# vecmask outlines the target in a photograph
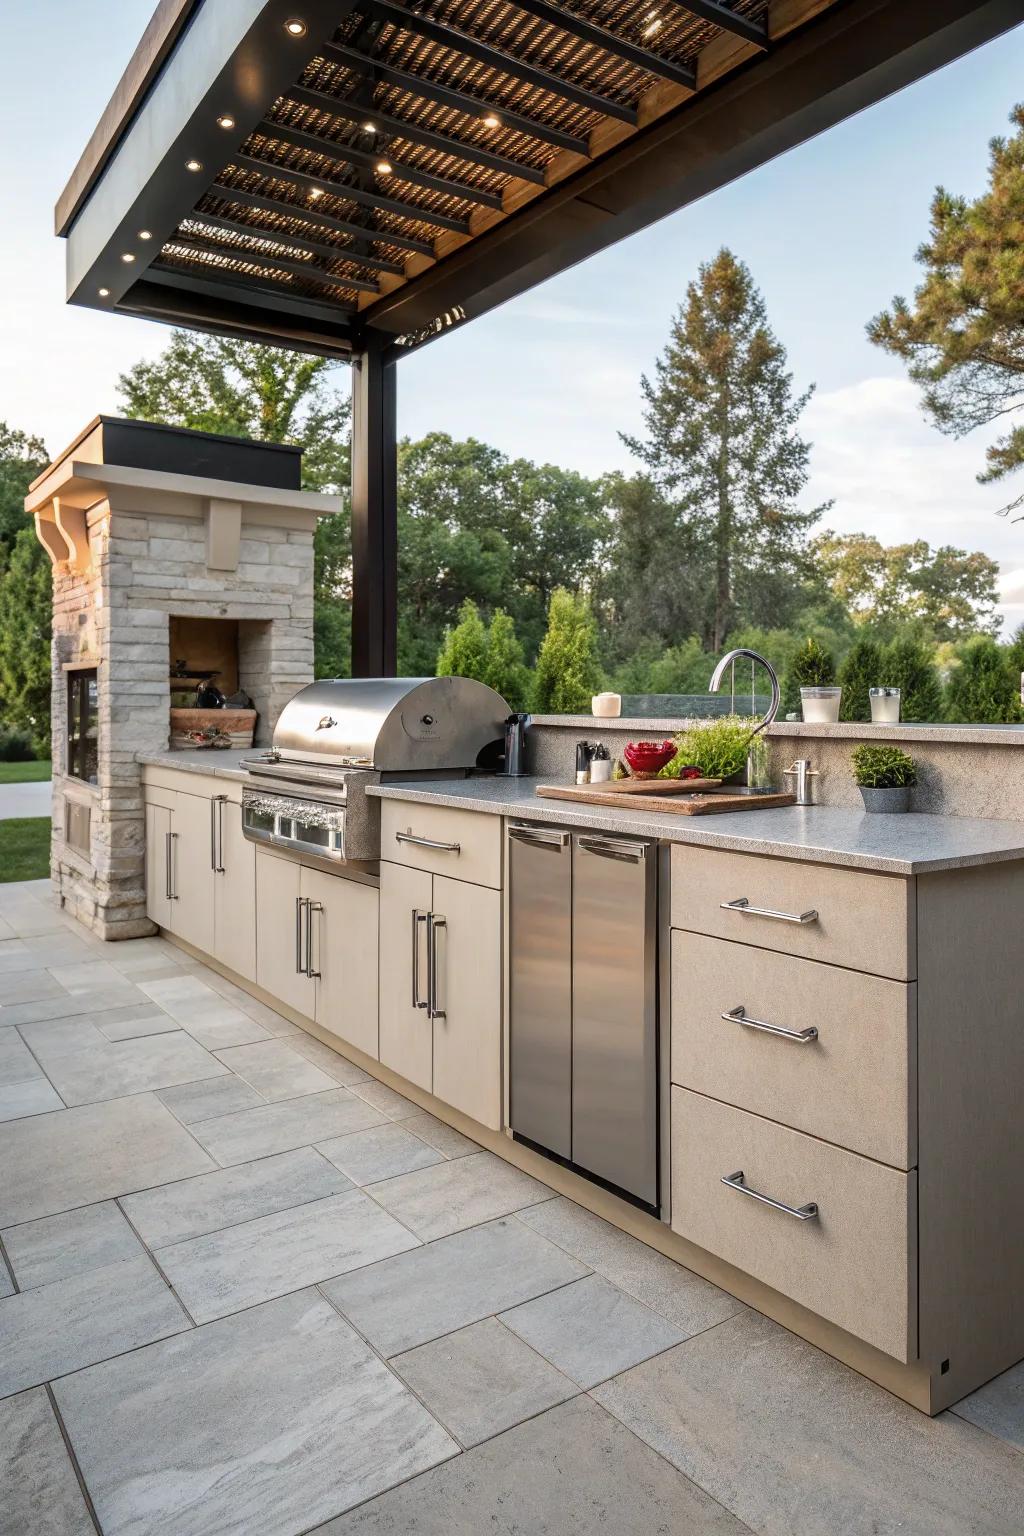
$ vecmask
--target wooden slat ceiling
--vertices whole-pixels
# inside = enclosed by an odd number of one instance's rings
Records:
[[[769,48],[769,0],[455,0],[360,0],[285,93],[267,105],[263,120],[243,140],[160,250],[152,269],[307,298],[356,314],[669,112],[725,73]],[[826,5],[788,2],[778,10],[782,28]]]

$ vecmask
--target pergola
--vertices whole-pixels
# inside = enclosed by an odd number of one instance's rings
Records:
[[[69,302],[344,358],[353,364],[353,670],[356,675],[393,675],[396,661],[396,363],[401,356],[668,214],[1024,20],[1022,0],[559,0],[162,0],[56,208],[56,231],[66,239]],[[799,230],[794,231],[794,281],[799,277]],[[621,292],[608,298],[620,311],[630,300]]]

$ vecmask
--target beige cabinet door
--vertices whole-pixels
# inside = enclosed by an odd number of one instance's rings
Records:
[[[171,823],[172,885],[175,899],[171,906],[170,927],[172,932],[201,950],[210,952],[214,929],[214,878],[212,848],[212,802],[208,799],[185,793],[176,793]]]
[[[301,895],[308,900],[311,937],[311,968],[316,974],[315,1021],[323,1028],[377,1060],[379,1053],[378,1028],[378,921],[379,901],[377,888],[342,877],[304,867],[300,883]]]
[[[431,999],[437,1012],[433,1020],[433,1092],[439,1099],[494,1130],[500,1129],[502,1096],[501,1059],[501,892],[435,875],[434,880],[431,932]]]
[[[247,980],[254,981],[256,977],[256,928],[255,845],[243,836],[240,804],[219,796],[214,801],[217,869],[214,880],[214,953],[220,962]]]
[[[291,859],[279,857],[256,848],[256,979],[259,986],[306,1017],[313,1018],[315,1003],[315,981],[305,974],[305,910],[300,903],[301,866]]]
[[[170,847],[171,813],[166,807],[147,802],[145,808],[146,849],[145,858],[146,900],[147,916],[162,928],[169,928],[172,903],[170,895],[168,860]]]
[[[429,873],[382,861],[380,880],[380,999],[379,1058],[382,1063],[429,1092],[433,1085],[433,1036],[426,1008],[427,990],[427,915],[431,908],[433,881]]]

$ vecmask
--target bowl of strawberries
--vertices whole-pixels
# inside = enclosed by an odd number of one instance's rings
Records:
[[[653,741],[630,742],[624,747],[622,755],[633,777],[640,779],[655,779],[662,769],[675,757],[677,750],[675,742],[670,739],[659,742]]]

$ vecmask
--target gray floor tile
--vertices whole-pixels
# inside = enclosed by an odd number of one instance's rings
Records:
[[[117,1098],[226,1074],[228,1069],[184,1031],[178,1030],[173,1033],[107,1043],[101,1048],[91,1048],[55,1059],[47,1063],[47,1074],[67,1104],[79,1105]]]
[[[0,939],[0,976],[26,970],[43,969],[50,965],[87,958],[90,953],[89,945],[84,940],[69,934],[48,934],[38,938],[14,938]]]
[[[87,998],[98,992],[104,992],[130,985],[122,973],[105,959],[92,959],[69,964],[58,964],[50,967],[50,975],[66,991],[72,995]]]
[[[122,1199],[123,1210],[151,1249],[159,1249],[350,1189],[351,1183],[338,1169],[310,1148],[303,1148],[154,1188]]]
[[[523,1210],[518,1218],[625,1291],[658,1312],[688,1337],[744,1310],[743,1304],[717,1287],[565,1197],[560,1198]]]
[[[368,1077],[353,1087],[353,1091],[391,1119],[398,1120],[422,1114],[420,1107],[387,1085],[374,1079]]]
[[[0,1254],[0,1299],[15,1293],[15,1287],[12,1277],[2,1254]]]
[[[368,1080],[369,1074],[324,1043],[302,1031],[297,1031],[296,1035],[289,1038],[289,1043],[301,1054],[325,1071],[337,1082],[344,1086],[351,1086]]]
[[[501,1321],[583,1388],[589,1388],[682,1341],[684,1335],[660,1316],[597,1275],[591,1275],[555,1292],[527,1302],[501,1314]]]
[[[551,1198],[551,1190],[487,1151],[439,1164],[373,1185],[373,1197],[426,1242]]]
[[[353,1189],[159,1250],[160,1265],[192,1317],[201,1323],[396,1255],[416,1246],[418,1240],[361,1192]]]
[[[279,1299],[59,1382],[54,1393],[106,1536],[295,1536],[455,1453],[454,1442],[315,1290]]]
[[[218,1059],[249,1084],[266,1100],[271,1102],[329,1090],[337,1086],[336,1080],[291,1047],[290,1043],[280,1038],[231,1048],[218,1052]]]
[[[215,1165],[190,1134],[153,1095],[141,1095],[0,1126],[0,1226],[8,1226],[212,1169]]]
[[[24,1024],[17,1031],[45,1069],[49,1064],[64,1056],[73,1055],[87,1049],[100,1049],[110,1045],[110,1040],[97,1026],[97,1018],[103,1015],[84,1014],[70,1018]]]
[[[443,1161],[442,1154],[406,1131],[401,1125],[390,1123],[319,1144],[318,1149],[359,1186],[367,1185]]]
[[[64,1102],[43,1076],[31,1080],[0,1086],[0,1122],[12,1121],[64,1109]]]
[[[54,997],[67,997],[67,992],[48,970],[14,972],[0,980],[0,1025],[5,1021],[5,1011],[10,1006],[21,1003],[28,1003]]]
[[[312,1536],[552,1536],[745,1536],[746,1528],[591,1401],[582,1396],[525,1423],[308,1534]]]
[[[304,1031],[271,1007],[253,996],[229,980],[206,968],[200,968],[199,975],[204,982],[224,999],[233,1004],[263,1028],[268,1037],[304,1036]]]
[[[157,1034],[168,1033],[180,1030],[180,1025],[154,1003],[136,1010],[117,1010],[118,1017],[100,1017],[97,1021],[97,1026],[107,1039],[114,1042]]]
[[[481,1150],[479,1145],[449,1125],[426,1112],[403,1119],[403,1127],[441,1152],[447,1158],[455,1159]]]
[[[157,1097],[186,1125],[262,1105],[266,1102],[256,1090],[233,1074],[207,1079],[159,1091]]]
[[[0,1402],[0,1536],[95,1536],[95,1531],[45,1389],[39,1387]]]
[[[966,1536],[1017,1536],[1024,1527],[1024,1462],[1018,1452],[953,1415],[930,1419],[759,1314],[748,1311],[595,1389],[595,1398],[687,1475],[764,1536],[822,1536],[823,1532],[854,1536]]]
[[[513,1220],[503,1219],[434,1242],[414,1251],[324,1284],[322,1288],[381,1354],[390,1357],[582,1277],[586,1268]]]
[[[106,1201],[5,1229],[0,1233],[19,1286],[23,1291],[143,1255],[143,1249],[115,1202]]]
[[[42,1069],[32,1053],[25,1044],[18,1030],[11,1028],[0,1028],[0,1087],[44,1076]]]
[[[341,1087],[326,1093],[278,1103],[202,1121],[193,1126],[192,1133],[220,1164],[227,1166],[317,1142],[384,1122],[384,1117],[363,1101],[354,1097]]]
[[[0,1301],[0,1334],[5,1342],[0,1357],[0,1398],[179,1332],[190,1325],[187,1317],[147,1255],[54,1282]]]
[[[199,977],[184,972],[182,976],[141,982],[140,989],[174,1018],[198,1041],[211,1051],[269,1039],[270,1033],[239,1008],[226,1001]]]
[[[139,999],[138,991],[126,983],[117,989],[113,988],[87,995],[72,995],[66,992],[39,1001],[12,1005],[0,1014],[3,1025],[24,1025],[79,1016],[88,1011],[90,1014],[111,1008],[133,1005],[138,1007]]]
[[[490,1318],[391,1359],[391,1364],[429,1409],[465,1447],[476,1445],[576,1395],[577,1387],[495,1318]]]
[[[957,1404],[952,1412],[1012,1445],[1024,1450],[1024,1361],[999,1376]]]
[[[182,962],[191,959],[184,952],[177,949],[165,939],[155,936],[117,943],[109,947],[108,962],[124,974],[129,975],[153,963],[175,964],[180,966]]]

